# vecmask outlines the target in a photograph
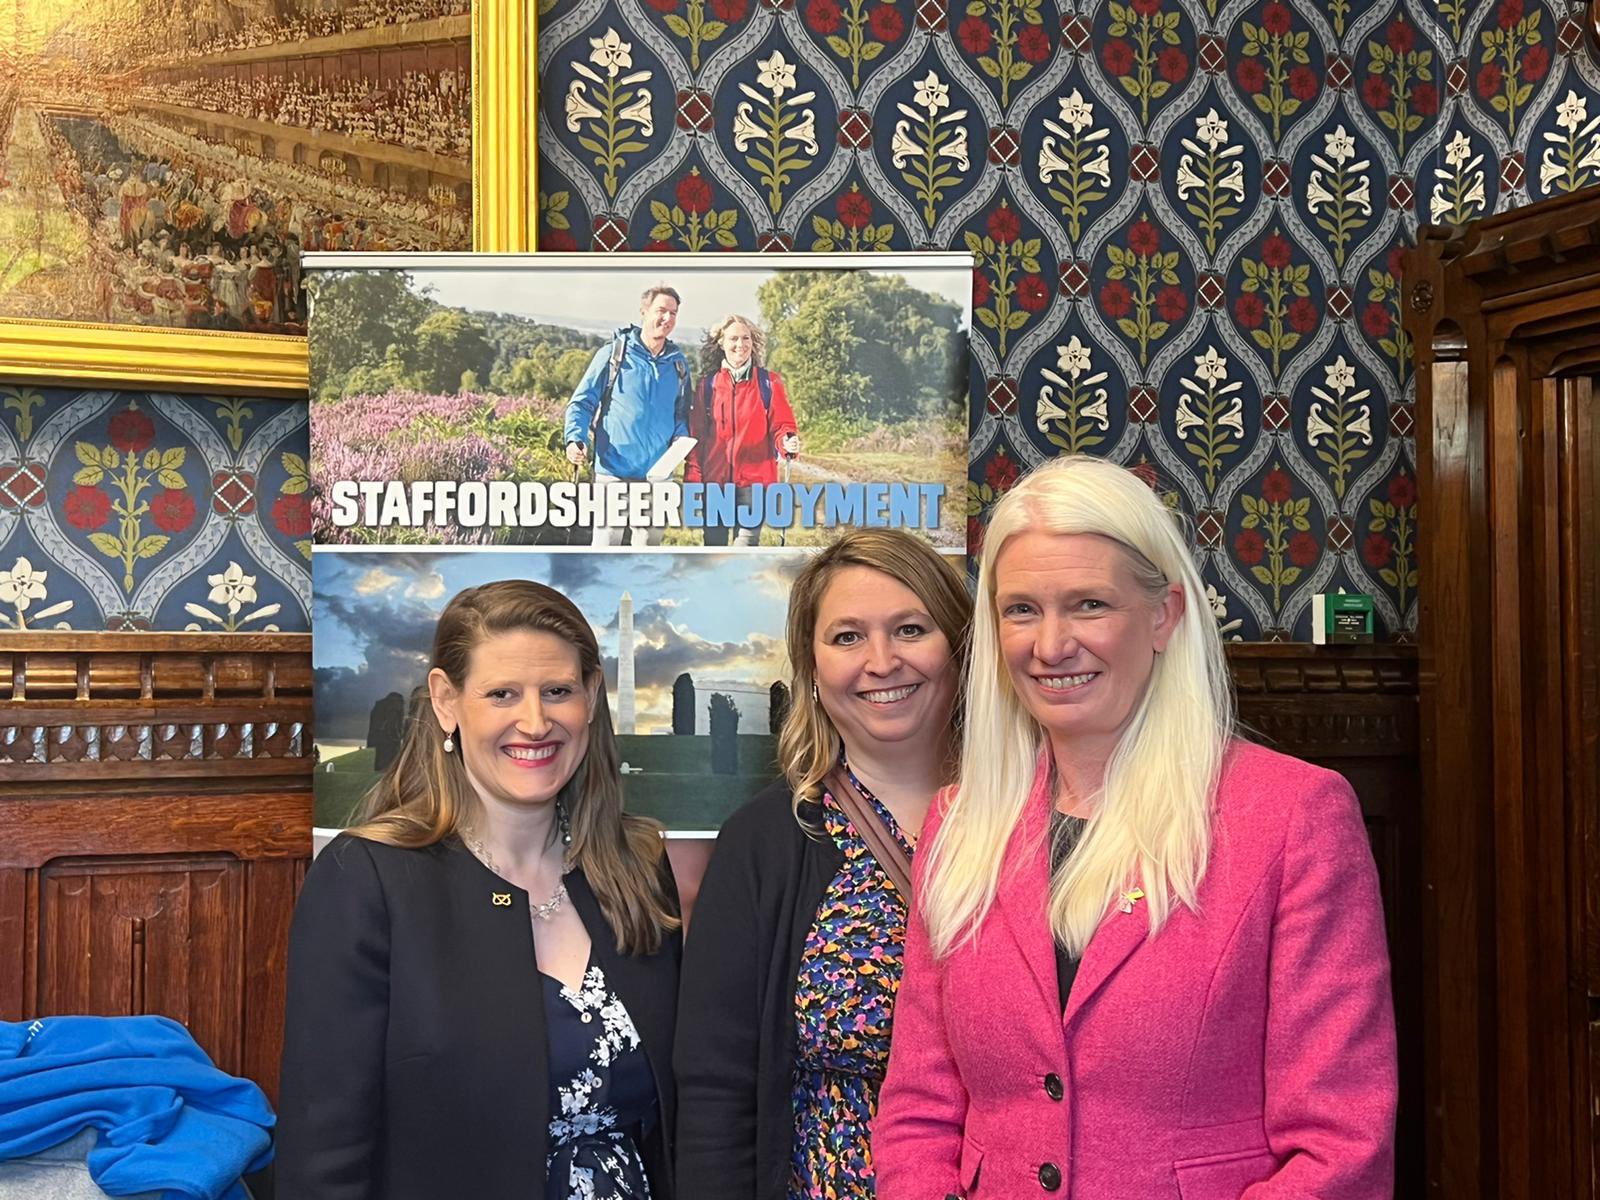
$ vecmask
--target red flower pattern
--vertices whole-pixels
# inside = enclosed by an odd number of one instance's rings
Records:
[[[1320,548],[1316,538],[1308,532],[1301,531],[1295,534],[1289,540],[1287,551],[1290,562],[1297,567],[1307,568],[1317,561]]]
[[[711,0],[711,9],[718,19],[728,23],[733,23],[744,20],[748,6],[748,0]]]
[[[1413,479],[1405,474],[1399,474],[1391,481],[1388,490],[1388,499],[1398,508],[1407,508],[1416,502],[1417,492]]]
[[[702,176],[692,174],[685,177],[678,182],[675,195],[678,204],[688,213],[703,213],[711,206],[712,196],[710,185]]]
[[[1038,274],[1029,273],[1020,278],[1017,283],[1016,293],[1018,305],[1027,312],[1039,312],[1047,305],[1049,298],[1049,288]]]
[[[1003,453],[998,453],[987,465],[985,471],[985,482],[997,492],[1002,492],[1010,488],[1020,475],[1020,468],[1015,459]]]
[[[1522,63],[1522,77],[1525,82],[1533,83],[1543,79],[1549,70],[1550,58],[1547,48],[1542,45],[1535,45],[1528,49]]]
[[[1107,42],[1101,51],[1102,63],[1109,74],[1120,77],[1128,74],[1133,69],[1134,55],[1131,47],[1126,41],[1115,37]]]
[[[1129,247],[1135,254],[1147,257],[1155,255],[1160,250],[1160,231],[1152,222],[1142,219],[1132,226],[1129,232]]]
[[[650,6],[657,11],[663,13],[669,13],[674,11],[677,6],[677,0],[647,0]]]
[[[1265,541],[1260,531],[1256,529],[1244,529],[1236,537],[1234,543],[1235,558],[1244,566],[1254,566],[1261,562],[1265,553]]]
[[[1415,30],[1402,19],[1396,19],[1389,24],[1386,33],[1386,38],[1389,48],[1398,55],[1403,55],[1411,51],[1415,45]]]
[[[196,505],[186,490],[166,489],[150,501],[150,511],[154,524],[163,531],[170,534],[181,532],[189,526],[196,514]]]
[[[986,274],[981,269],[973,269],[973,301],[974,307],[981,307],[987,303],[991,297],[992,290],[990,282]]]
[[[1493,62],[1483,65],[1477,75],[1476,88],[1481,98],[1488,99],[1500,92],[1504,78],[1503,72],[1499,65]]]
[[[1401,279],[1403,263],[1403,256],[1407,249],[1405,243],[1398,243],[1390,249],[1386,257],[1385,265],[1388,272],[1397,282]]]
[[[111,513],[111,500],[106,494],[94,487],[79,485],[66,495],[64,506],[64,512],[69,522],[78,529],[87,531],[97,529],[104,525]]]
[[[997,243],[1008,245],[1019,238],[1021,230],[1020,220],[1013,209],[1003,204],[991,212],[987,219],[987,229],[989,234]]]
[[[1318,95],[1319,83],[1317,74],[1308,66],[1297,66],[1290,71],[1288,83],[1291,95],[1303,103],[1310,103]]]
[[[1289,500],[1292,492],[1292,482],[1287,472],[1280,467],[1275,467],[1267,473],[1262,482],[1262,497],[1266,502],[1281,504]]]
[[[108,437],[112,445],[123,452],[135,454],[141,453],[152,445],[155,439],[155,427],[151,417],[137,410],[129,409],[118,413],[112,417],[109,424]]]
[[[1154,16],[1161,10],[1161,0],[1131,0],[1131,5],[1135,12],[1143,16]]]
[[[1262,248],[1262,261],[1270,268],[1282,270],[1290,264],[1292,253],[1292,247],[1289,241],[1280,234],[1275,233],[1266,239]]]
[[[810,0],[805,13],[806,24],[816,33],[825,36],[835,33],[841,24],[841,12],[835,0]]]
[[[1497,21],[1500,28],[1507,31],[1514,27],[1524,16],[1524,0],[1502,0],[1497,12]]]
[[[1131,311],[1132,295],[1126,284],[1119,280],[1114,280],[1105,284],[1100,293],[1100,307],[1107,317],[1115,320],[1124,317]]]
[[[1362,556],[1371,567],[1380,569],[1387,566],[1391,561],[1393,553],[1393,546],[1389,539],[1381,532],[1373,532],[1368,534],[1363,544]]]
[[[1362,88],[1363,99],[1370,108],[1380,111],[1386,110],[1392,101],[1392,89],[1388,81],[1378,75],[1371,75],[1364,81]]]
[[[1273,0],[1265,6],[1262,16],[1262,27],[1270,34],[1281,36],[1288,33],[1291,28],[1291,15],[1288,6],[1278,0]]]
[[[1244,329],[1251,330],[1260,328],[1265,319],[1265,306],[1262,297],[1256,293],[1246,293],[1239,296],[1235,302],[1234,308],[1236,321]]]
[[[1049,37],[1042,26],[1025,25],[1018,35],[1017,44],[1018,52],[1024,60],[1033,63],[1043,62],[1049,57],[1051,50]]]
[[[305,537],[311,531],[311,510],[309,501],[304,494],[286,494],[280,496],[273,505],[271,512],[272,520],[282,534],[291,538]]]
[[[904,32],[905,24],[902,14],[895,8],[887,4],[883,4],[874,9],[869,19],[869,25],[873,35],[877,40],[887,43],[898,40]]]
[[[1161,319],[1169,323],[1181,321],[1188,311],[1188,299],[1182,290],[1174,286],[1166,286],[1156,296],[1156,310]]]
[[[846,191],[838,197],[836,204],[839,219],[841,224],[850,229],[861,229],[871,222],[872,215],[872,205],[870,199],[861,191]]]
[[[1316,328],[1319,320],[1319,311],[1310,298],[1300,297],[1292,301],[1288,307],[1287,316],[1291,329],[1300,334],[1308,334]]]
[[[1266,75],[1264,66],[1255,57],[1247,57],[1240,60],[1236,68],[1235,73],[1238,84],[1246,92],[1252,94],[1260,93],[1266,85]]]
[[[1412,90],[1412,108],[1419,116],[1430,117],[1437,114],[1439,105],[1439,99],[1436,86],[1431,83],[1419,83]]]
[[[988,24],[979,16],[968,16],[959,24],[957,31],[957,39],[963,50],[973,56],[983,55],[991,48],[993,36]]]
[[[1180,83],[1189,75],[1189,61],[1185,53],[1177,47],[1170,47],[1161,51],[1158,57],[1158,69],[1162,78],[1170,83]]]
[[[1392,318],[1386,306],[1378,302],[1368,304],[1363,310],[1361,321],[1363,330],[1372,338],[1384,338],[1391,332],[1393,324]]]
[[[572,252],[578,249],[576,241],[570,230],[545,230],[539,234],[538,249],[555,252],[561,251]]]

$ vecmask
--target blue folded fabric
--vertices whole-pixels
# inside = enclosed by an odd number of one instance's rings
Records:
[[[113,1197],[159,1190],[170,1200],[244,1200],[239,1176],[265,1166],[272,1158],[270,1130],[276,1120],[261,1090],[251,1081],[230,1076],[217,1069],[181,1024],[160,1016],[115,1018],[66,1016],[21,1023],[0,1022],[0,1161],[27,1156],[62,1142],[89,1126],[100,1131],[99,1143],[85,1160],[93,1180]]]

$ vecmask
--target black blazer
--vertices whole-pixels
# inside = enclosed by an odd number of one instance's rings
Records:
[[[844,860],[830,836],[808,837],[791,811],[791,790],[781,781],[768,787],[723,824],[696,903],[686,947],[674,1059],[680,1099],[677,1139],[678,1195],[688,1200],[786,1200],[795,1125],[791,1073],[797,1051],[794,1006],[800,959],[823,896]],[[820,806],[809,805],[805,814],[820,824]]]
[[[343,834],[321,852],[306,878],[292,923],[277,1149],[276,1200],[431,1200],[462,1195],[481,1200],[527,1200],[544,1196],[550,1087],[542,985],[535,958],[528,895],[492,873],[455,839],[407,850]],[[592,939],[595,958],[633,1018],[656,1078],[661,1121],[641,1146],[654,1195],[669,1197],[675,1094],[670,1058],[682,942],[674,931],[651,956],[623,956],[582,872],[567,876],[568,892]],[[663,878],[673,905],[678,901],[663,853]],[[510,892],[510,905],[493,902]]]

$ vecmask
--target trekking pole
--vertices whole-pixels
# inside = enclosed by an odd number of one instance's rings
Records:
[[[783,483],[790,491],[792,501],[793,494],[790,485],[792,457],[787,454],[781,454]],[[787,527],[779,528],[779,548],[786,548],[786,541]],[[795,518],[798,519],[798,513]]]

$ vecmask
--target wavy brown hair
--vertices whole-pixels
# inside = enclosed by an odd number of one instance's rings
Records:
[[[791,588],[785,639],[792,672],[791,702],[779,735],[778,759],[793,793],[797,819],[800,805],[820,798],[822,779],[837,765],[842,739],[814,692],[815,674],[814,636],[821,599],[835,576],[846,567],[863,566],[879,571],[907,587],[916,595],[952,647],[951,669],[964,676],[973,605],[960,570],[925,541],[899,529],[853,529],[840,535],[805,565]],[[953,726],[946,741],[942,777],[952,781],[959,767],[960,731]],[[961,703],[958,695],[952,714],[959,714]]]
[[[596,707],[583,760],[558,795],[568,814],[571,835],[570,860],[583,871],[623,953],[649,953],[660,947],[662,932],[678,927],[675,898],[666,896],[661,825],[623,811],[619,759],[601,669],[598,643],[588,622],[570,600],[550,587],[528,580],[502,580],[461,591],[446,605],[435,630],[430,667],[441,670],[459,692],[465,684],[474,650],[490,637],[511,632],[544,632],[558,637],[576,648],[583,679],[596,686]],[[366,795],[361,824],[349,832],[372,840],[402,847],[424,847],[456,835],[479,804],[460,754],[444,752],[442,731],[428,706],[413,706],[399,755]]]
[[[764,363],[767,346],[767,338],[763,328],[753,320],[738,314],[729,314],[713,325],[700,345],[698,369],[701,376],[708,376],[721,369],[725,361],[725,353],[721,345],[721,339],[729,327],[735,324],[743,324],[749,329],[752,339],[752,358],[753,368],[760,368]]]

